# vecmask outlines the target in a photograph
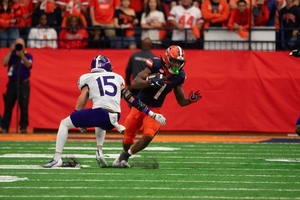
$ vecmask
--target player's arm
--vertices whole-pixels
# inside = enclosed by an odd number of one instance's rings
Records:
[[[202,98],[201,93],[200,95],[199,90],[195,92],[191,91],[188,98],[185,96],[184,91],[182,87],[182,85],[179,85],[174,88],[174,94],[176,98],[177,102],[180,106],[186,106],[192,104],[190,103],[194,103]]]
[[[84,86],[81,90],[81,93],[78,98],[77,101],[75,109],[77,111],[84,109],[85,106],[88,100],[89,96],[89,91],[88,86]]]
[[[136,98],[135,97],[131,92],[122,85],[121,88],[121,97],[128,103],[132,106],[139,110],[140,111],[145,113],[157,121],[162,125],[164,125],[166,124],[166,120],[164,116],[160,114],[155,113],[148,108],[143,102]]]
[[[138,74],[134,79],[131,84],[131,88],[136,89],[140,89],[145,88],[150,86],[148,81],[146,80],[148,76],[152,73],[150,70],[151,69],[146,68]]]

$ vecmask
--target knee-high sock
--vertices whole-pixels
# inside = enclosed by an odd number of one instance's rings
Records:
[[[56,152],[58,152],[62,153],[63,149],[68,137],[68,130],[71,128],[75,128],[75,127],[72,122],[69,116],[61,121],[57,135],[56,142]]]
[[[98,149],[101,148],[101,150],[105,139],[106,134],[106,130],[104,130],[98,127],[96,127],[95,130],[97,145]]]

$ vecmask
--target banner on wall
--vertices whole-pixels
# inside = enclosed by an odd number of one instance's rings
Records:
[[[179,107],[172,92],[168,95],[163,106],[163,112],[167,120],[167,125],[162,127],[162,131],[200,131],[209,132],[213,131],[230,132],[294,132],[294,126],[300,112],[300,59],[289,57],[288,52],[262,52],[240,51],[210,51],[186,50],[187,58],[185,69],[187,77],[183,87],[186,97],[191,90],[200,90],[203,97],[199,102],[185,107]],[[77,86],[77,80],[84,73],[89,73],[91,59],[100,54],[107,56],[112,62],[114,70],[125,78],[125,69],[130,56],[135,51],[129,50],[53,50],[27,49],[34,57],[31,79],[30,77],[31,91],[29,113],[29,124],[30,128],[47,129],[57,129],[61,120],[67,116],[74,110],[77,99],[80,92]],[[1,95],[5,93],[7,80],[7,68],[1,66],[0,71],[0,91]],[[122,111],[120,123],[124,123],[129,108],[126,102],[122,100]],[[4,109],[3,98],[0,98],[0,111],[3,115]],[[1,59],[7,53],[8,49],[0,49]],[[11,127],[16,127],[15,111],[11,123]],[[158,56],[165,51],[156,49],[153,53]],[[91,106],[90,102],[87,106]]]

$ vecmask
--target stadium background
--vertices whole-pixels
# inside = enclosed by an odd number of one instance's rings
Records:
[[[162,131],[202,131],[206,132],[283,133],[294,132],[295,122],[299,115],[300,109],[299,99],[300,93],[300,76],[299,59],[290,57],[287,52],[234,51],[212,51],[186,50],[187,58],[185,69],[187,77],[184,87],[186,96],[192,90],[200,90],[203,97],[201,101],[188,107],[181,107],[177,104],[173,94],[168,96],[163,107],[163,112],[167,119],[167,125],[162,127]],[[109,57],[114,67],[114,71],[124,76],[128,59],[133,52],[132,50],[71,50],[27,49],[34,57],[31,81],[31,92],[29,112],[30,120],[29,128],[34,129],[57,129],[61,120],[73,111],[79,92],[77,85],[77,80],[81,74],[89,72],[90,63],[94,56],[101,54]],[[0,67],[0,94],[4,94],[7,81],[7,68]],[[121,122],[122,124],[129,111],[128,105],[123,100]],[[0,98],[0,113],[2,114],[4,110],[3,98]],[[15,112],[11,124],[12,128],[16,127],[16,117]],[[1,48],[0,57],[2,58],[8,50]],[[158,55],[162,54],[164,50],[153,50],[154,54]]]

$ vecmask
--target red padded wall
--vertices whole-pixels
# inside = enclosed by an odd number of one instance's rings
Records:
[[[171,131],[215,131],[238,132],[242,131],[249,132],[294,132],[294,126],[300,112],[300,59],[289,57],[288,52],[262,52],[240,51],[212,51],[186,50],[187,58],[185,69],[187,76],[184,86],[186,96],[192,90],[200,90],[203,96],[202,100],[187,107],[180,107],[176,102],[173,93],[168,96],[163,107],[164,114],[167,118],[167,125],[162,127],[162,130]],[[114,71],[124,76],[126,64],[133,51],[129,50],[51,50],[27,49],[34,57],[31,80],[30,117],[30,128],[57,129],[61,119],[69,115],[74,109],[79,91],[77,87],[77,80],[81,74],[89,72],[90,63],[95,55],[102,54],[110,58],[114,67]],[[7,68],[0,66],[0,94],[5,94],[7,79]],[[121,122],[122,124],[129,110],[127,105],[123,100]],[[0,113],[4,112],[3,98],[0,98]],[[0,49],[0,59],[4,56],[8,49]],[[16,117],[14,113],[11,126],[16,128]],[[164,53],[163,49],[152,51],[157,55]]]

